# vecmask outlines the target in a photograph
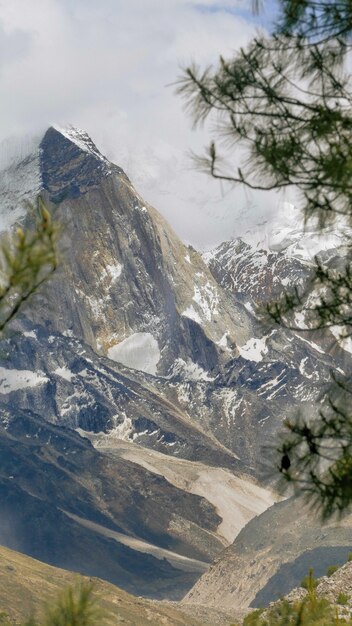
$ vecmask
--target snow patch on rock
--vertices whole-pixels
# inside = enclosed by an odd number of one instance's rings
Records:
[[[131,418],[127,417],[125,413],[123,415],[124,420],[120,423],[117,423],[121,416],[117,415],[112,417],[112,421],[116,424],[108,434],[107,436],[121,440],[126,441],[133,441],[133,435],[134,431]]]
[[[213,285],[208,282],[204,285],[200,287],[195,285],[194,290],[194,294],[193,299],[196,303],[201,311],[203,316],[207,321],[211,321],[213,315],[217,315],[219,313],[218,309],[219,301],[219,296],[217,290]]]
[[[142,371],[149,374],[157,375],[157,368],[161,355],[158,343],[151,333],[139,332],[131,335],[122,341],[109,348],[107,355],[111,360],[121,363],[128,367]]]
[[[116,279],[120,277],[122,272],[123,266],[118,262],[114,263],[116,264],[111,264],[106,266],[106,267],[102,273],[103,278],[107,276],[111,279],[111,282],[114,282]]]
[[[224,334],[221,338],[217,343],[218,346],[225,350],[230,352],[231,350],[228,346],[228,333],[224,333]]]
[[[243,346],[237,346],[241,357],[247,360],[258,362],[262,361],[264,356],[268,351],[266,343],[267,336],[260,338],[252,338],[247,341]]]
[[[182,316],[187,317],[200,324],[202,323],[202,320],[200,316],[197,312],[192,305],[191,305],[181,313]]]
[[[172,369],[172,377],[181,373],[183,378],[194,381],[206,382],[213,381],[215,378],[210,377],[208,373],[200,366],[189,359],[185,362],[181,357],[175,360],[174,365]]]
[[[64,366],[65,367],[58,367],[53,373],[68,381],[69,382],[71,382],[72,378],[76,377],[75,376],[68,368]]]
[[[337,341],[339,345],[343,350],[352,354],[352,337],[348,333],[347,328],[342,328],[338,326],[333,326],[329,328],[330,331]]]
[[[36,386],[48,382],[48,377],[44,374],[39,374],[33,371],[25,370],[8,369],[0,366],[0,394],[4,395],[17,390]]]
[[[301,341],[307,344],[312,348],[321,354],[325,354],[324,350],[314,342],[306,339],[299,334],[297,333],[295,333],[295,337]]]
[[[192,303],[180,314],[191,319],[200,324],[205,321],[211,321],[213,316],[219,314],[218,305],[219,307],[219,295],[216,287],[209,282],[199,285],[195,285],[192,299],[196,306],[196,308]],[[205,275],[202,273],[197,273],[196,276],[201,277]]]

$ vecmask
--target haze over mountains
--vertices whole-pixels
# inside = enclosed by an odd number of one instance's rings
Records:
[[[281,504],[263,513],[277,498],[264,467],[263,446],[273,447],[283,420],[303,407],[313,415],[317,409],[316,400],[329,382],[331,369],[347,367],[351,355],[328,336],[303,334],[262,325],[257,318],[255,306],[277,295],[280,289],[307,277],[312,257],[309,250],[337,255],[336,244],[343,246],[343,239],[321,240],[289,226],[274,230],[265,242],[228,241],[204,256],[182,243],[162,217],[140,197],[122,169],[108,161],[83,131],[51,127],[21,160],[14,158],[1,177],[1,227],[3,231],[19,221],[27,225],[34,219],[22,200],[33,200],[41,192],[62,230],[60,241],[60,268],[3,340],[0,370],[0,486],[0,543],[51,564],[104,578],[131,592],[157,598],[181,598],[253,516],[264,514],[251,522],[250,528],[260,528],[266,515],[280,515],[290,504]],[[308,534],[293,554],[278,547],[277,567],[309,550]],[[252,587],[259,592],[275,569],[269,568]],[[338,532],[329,534],[329,546],[345,545]],[[207,574],[196,589],[215,589]],[[254,599],[250,591],[241,605]],[[199,593],[204,604],[207,591]]]

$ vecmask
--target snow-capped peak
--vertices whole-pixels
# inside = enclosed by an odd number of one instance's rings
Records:
[[[71,126],[63,127],[56,125],[51,125],[41,137],[13,137],[3,142],[0,146],[0,169],[2,169],[0,177],[0,232],[7,230],[26,215],[26,201],[34,202],[39,193],[46,189],[52,202],[60,202],[65,198],[72,198],[85,193],[91,187],[99,184],[102,179],[113,173],[125,176],[124,172],[102,155],[92,140],[86,132]],[[81,167],[79,155],[85,160],[85,166]]]
[[[81,150],[97,158],[105,163],[109,163],[108,159],[102,155],[88,134],[83,130],[75,127],[71,125],[66,126],[66,127],[54,124],[52,128],[58,132],[77,146]]]
[[[269,253],[285,252],[287,256],[296,258],[304,262],[309,262],[322,252],[338,248],[346,242],[347,228],[345,223],[336,223],[321,230],[314,219],[305,224],[302,211],[294,205],[288,202],[284,202],[275,215],[274,219],[266,219],[241,235],[240,239],[250,246],[253,250],[262,250]],[[211,253],[207,253],[209,258]]]
[[[275,222],[272,226],[268,242],[270,251],[276,252],[285,251],[290,256],[294,256],[308,261],[312,259],[321,252],[337,248],[345,243],[346,239],[346,224],[336,223],[321,230],[317,224],[316,220],[312,220],[305,224],[302,212],[293,205],[285,202]]]

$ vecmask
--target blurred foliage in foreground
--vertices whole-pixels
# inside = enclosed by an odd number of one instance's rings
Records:
[[[104,622],[104,617],[93,594],[93,585],[88,583],[82,583],[75,588],[69,587],[63,592],[59,596],[55,604],[46,608],[43,618],[37,619],[34,615],[20,626],[103,626]],[[5,613],[0,613],[0,626],[14,626],[9,620]]]
[[[28,229],[25,231],[19,227],[14,235],[12,231],[3,237],[0,246],[0,333],[4,330],[8,323],[19,313],[23,306],[57,268],[57,242],[58,228],[52,220],[43,200],[39,196],[37,207],[30,206],[30,209],[37,212],[37,220],[36,227],[32,230]]]
[[[178,89],[195,124],[201,124],[209,120],[212,139],[204,154],[195,158],[200,169],[225,183],[240,184],[255,190],[289,190],[305,222],[311,219],[316,230],[337,227],[349,235],[338,267],[332,266],[328,261],[317,258],[307,285],[292,285],[279,301],[268,304],[267,311],[271,320],[296,332],[331,332],[340,346],[350,349],[352,333],[352,83],[350,70],[352,54],[352,0],[277,0],[278,18],[270,35],[259,33],[249,44],[226,59],[221,56],[217,66],[202,67],[194,64],[185,69],[178,83]],[[312,420],[305,413],[286,423],[288,431],[278,445],[278,468],[283,478],[320,508],[324,517],[347,511],[352,504],[352,377],[350,364],[342,373],[334,367],[331,387],[318,402],[322,407],[318,419]],[[260,2],[253,0],[258,9]]]

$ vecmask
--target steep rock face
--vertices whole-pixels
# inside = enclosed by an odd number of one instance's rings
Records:
[[[39,146],[39,172],[43,189],[47,190],[50,195],[50,199],[56,204],[60,203],[63,199],[74,199],[84,194],[91,188],[98,186],[104,178],[113,173],[129,181],[122,169],[108,161],[100,152],[87,134],[74,128],[66,129],[54,127],[50,127],[42,139]]]
[[[50,318],[51,328],[61,332],[69,330],[104,355],[152,374],[169,374],[176,362],[182,367],[194,363],[208,372],[218,371],[224,355],[217,344],[226,333],[233,350],[250,336],[252,322],[242,305],[236,305],[218,286],[199,254],[183,245],[160,215],[140,198],[122,170],[105,159],[85,134],[74,130],[65,131],[49,128],[40,144],[39,172],[46,197],[57,207],[53,213],[62,227],[62,266],[49,287],[48,297],[56,315]],[[36,322],[44,322],[43,316],[37,313],[34,318]]]
[[[251,520],[238,536],[232,546],[226,549],[217,559],[215,563],[199,580],[194,587],[187,595],[183,602],[230,608],[262,607],[286,594],[306,576],[310,567],[313,567],[315,576],[319,577],[325,574],[327,567],[332,564],[341,564],[345,562],[352,545],[351,535],[352,515],[340,522],[333,520],[323,525],[320,518],[313,515],[301,499],[297,498],[278,503],[259,516]]]

